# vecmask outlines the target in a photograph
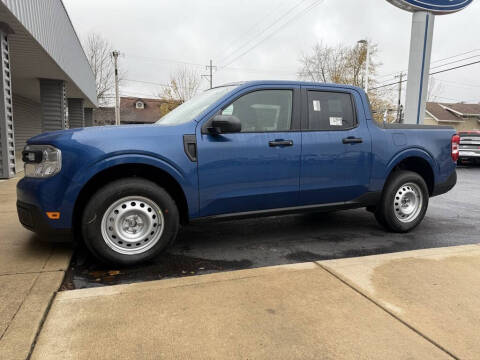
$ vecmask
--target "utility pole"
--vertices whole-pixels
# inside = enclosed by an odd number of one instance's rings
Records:
[[[114,59],[115,82],[115,125],[120,125],[120,107],[119,88],[118,67],[118,57],[120,54],[120,52],[116,50],[112,52],[112,55]]]
[[[402,90],[403,78],[404,74],[405,73],[401,72],[400,75],[395,76],[395,78],[399,78],[398,98],[397,111],[397,123],[400,123],[402,119],[402,107],[401,102]]]
[[[210,60],[209,65],[206,66],[206,69],[209,70],[209,74],[205,75],[202,75],[202,77],[207,78],[209,79],[210,89],[213,88],[213,69],[215,69],[218,67],[214,66],[213,67],[213,62],[214,61]]]

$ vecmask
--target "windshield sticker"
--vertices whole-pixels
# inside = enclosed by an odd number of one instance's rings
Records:
[[[343,124],[343,118],[341,117],[331,117],[329,118],[330,122],[330,126],[342,126]]]
[[[317,112],[321,111],[321,105],[319,100],[313,100],[313,110]]]

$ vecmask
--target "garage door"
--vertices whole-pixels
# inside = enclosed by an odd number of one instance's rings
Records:
[[[22,170],[23,166],[19,163],[19,159],[21,159],[21,152],[26,143],[27,140],[33,136],[41,133],[41,109],[40,104],[29,99],[13,94],[13,115],[15,146],[17,162],[17,171]]]

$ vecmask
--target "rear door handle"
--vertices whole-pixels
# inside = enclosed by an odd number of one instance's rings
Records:
[[[283,146],[281,147],[288,146],[293,146],[293,140],[273,140],[275,141],[270,141],[269,144],[270,147],[278,147]]]
[[[362,138],[348,137],[342,139],[343,144],[356,144],[364,142]]]

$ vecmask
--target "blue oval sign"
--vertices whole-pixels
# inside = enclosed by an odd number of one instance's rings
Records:
[[[469,5],[473,0],[386,0],[394,5],[402,9],[413,12],[420,11],[427,11],[439,15],[443,14],[447,14],[459,11],[463,9]]]

